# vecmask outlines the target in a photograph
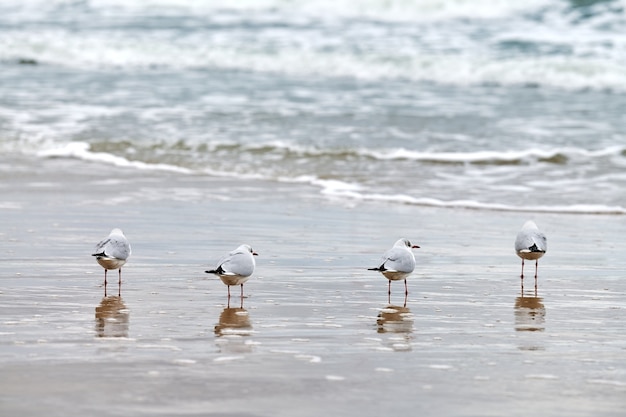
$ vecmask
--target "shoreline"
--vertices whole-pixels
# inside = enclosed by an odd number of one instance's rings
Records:
[[[40,152],[37,156],[15,155],[22,163],[40,165],[57,165],[56,171],[63,171],[70,167],[80,167],[84,169],[91,166],[104,172],[126,171],[130,174],[142,178],[154,177],[176,179],[183,183],[205,180],[209,184],[233,185],[249,184],[245,187],[264,189],[268,188],[287,189],[292,187],[301,188],[305,187],[316,193],[319,199],[335,199],[344,204],[383,203],[430,208],[443,208],[516,213],[530,213],[621,216],[626,214],[626,207],[619,205],[580,203],[568,205],[516,205],[494,202],[482,202],[478,200],[453,198],[445,200],[424,196],[420,197],[404,194],[384,194],[375,192],[363,191],[361,186],[334,179],[324,179],[308,175],[304,175],[293,178],[284,177],[274,178],[265,178],[255,175],[241,175],[223,172],[197,171],[173,165],[161,164],[150,164],[139,161],[134,161],[106,153],[91,153],[84,148],[89,145],[81,142],[73,142],[68,145],[69,151],[62,150],[58,151]],[[60,183],[45,182],[33,182],[31,186],[40,188],[51,187],[58,187]],[[0,208],[17,208],[9,202],[0,203]],[[0,162],[0,168],[5,165],[4,169],[10,171],[10,163]],[[78,148],[81,152],[74,152],[73,148]],[[178,198],[191,198],[187,195]],[[10,160],[11,156],[5,159]]]

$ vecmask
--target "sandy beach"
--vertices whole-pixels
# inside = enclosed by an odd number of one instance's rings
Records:
[[[387,415],[480,416],[621,416],[626,408],[625,269],[624,216],[541,214],[439,208],[312,197],[301,184],[263,184],[170,173],[146,173],[67,159],[4,159],[0,160],[2,228],[0,232],[0,414],[26,416],[205,415],[252,416]],[[242,309],[237,296],[227,305],[226,288],[217,278],[203,273],[224,251],[246,242],[259,252],[255,274],[246,285]],[[386,279],[366,268],[375,265],[383,251],[399,237],[407,237],[422,247],[415,251],[418,267],[409,280],[409,293],[405,308],[402,283],[392,283],[391,307],[387,304]],[[120,298],[115,280],[110,281],[104,298],[103,271],[90,255],[93,245],[114,227],[121,227],[133,246],[133,254],[124,270]],[[520,261],[513,252],[514,236],[527,218],[533,218],[548,236],[549,251],[539,262],[538,294],[532,290],[532,268],[528,268],[524,295],[520,289]]]

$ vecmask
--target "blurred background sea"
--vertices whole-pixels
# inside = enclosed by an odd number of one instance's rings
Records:
[[[18,0],[0,3],[0,152],[35,158],[75,158],[144,170],[168,170],[184,175],[223,176],[242,180],[249,185],[257,181],[311,184],[319,189],[320,197],[386,201],[407,204],[527,211],[626,214],[626,5],[625,1],[383,0],[263,0],[228,2],[183,0]]]
[[[145,170],[166,170],[189,174],[315,185],[323,196],[424,205],[549,212],[625,213],[626,165],[626,14],[624,1],[371,0],[295,1],[275,0],[224,2],[183,0],[120,1],[12,0],[0,4],[0,151],[35,158],[75,158]]]

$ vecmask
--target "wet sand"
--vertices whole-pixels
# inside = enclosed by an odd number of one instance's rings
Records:
[[[0,414],[25,416],[206,415],[251,416],[374,416],[384,414],[451,416],[622,416],[626,407],[626,266],[625,217],[613,216],[537,214],[445,209],[321,199],[316,189],[293,184],[249,184],[221,179],[119,169],[63,159],[38,161],[0,159],[2,228],[0,232]],[[224,251],[246,242],[259,253],[255,275],[245,284],[243,306],[236,295],[227,306],[226,288],[217,278],[203,273]],[[387,299],[387,281],[377,273],[367,270],[398,237],[407,237],[422,247],[414,252],[419,266],[409,280],[409,295],[405,304],[402,282],[392,282],[391,308]],[[114,227],[121,227],[133,246],[133,254],[124,270],[120,296],[115,279],[110,281],[104,298],[103,271],[89,255],[96,242]],[[513,252],[514,236],[527,218],[533,218],[548,236],[548,253],[539,262],[538,291],[533,292],[532,267],[528,267],[524,294],[520,287],[520,261]]]

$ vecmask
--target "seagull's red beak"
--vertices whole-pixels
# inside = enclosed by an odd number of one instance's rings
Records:
[[[252,255],[257,256],[258,256],[258,253],[254,252],[252,252]]]
[[[420,246],[416,245],[414,245],[410,248],[420,248]]]

